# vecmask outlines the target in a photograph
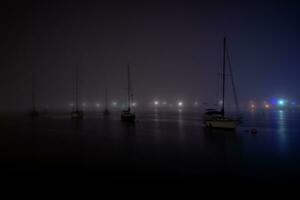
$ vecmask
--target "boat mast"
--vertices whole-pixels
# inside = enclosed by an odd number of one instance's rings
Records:
[[[35,111],[36,110],[35,95],[36,97],[35,92],[36,87],[35,78],[35,73],[33,69],[32,74],[32,111]]]
[[[107,86],[105,89],[105,110],[109,110],[107,108],[108,99],[107,98]]]
[[[236,109],[238,117],[240,114],[239,102],[238,100],[236,88],[233,76],[231,61],[231,60],[228,47],[227,48],[227,58],[229,70],[230,75],[231,79],[231,84],[233,88],[234,98]]]
[[[79,68],[78,70],[78,64],[76,65],[75,74],[75,111],[78,111],[78,106],[79,108],[78,101],[78,72]]]
[[[225,73],[226,57],[226,37],[224,37],[223,50],[223,88],[222,92],[223,90],[222,99],[222,107],[221,111],[223,118],[225,114],[225,108],[224,110],[225,106],[225,83],[226,85],[225,77],[226,77]]]
[[[130,106],[131,102],[131,91],[130,76],[130,67],[128,63],[128,110],[130,113],[130,107],[131,105]]]

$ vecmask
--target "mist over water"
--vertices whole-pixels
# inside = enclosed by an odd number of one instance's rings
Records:
[[[0,170],[5,180],[30,180],[35,177],[43,179],[47,177],[75,179],[83,177],[101,180],[139,179],[194,180],[198,183],[237,183],[270,185],[268,183],[300,183],[300,137],[299,54],[299,13],[300,3],[295,1],[201,1],[79,1],[42,1],[28,0],[23,2],[7,1],[1,4],[0,32]],[[233,128],[241,115],[242,123],[235,131],[215,130],[214,127]],[[203,117],[204,112],[210,108],[217,109],[209,112]],[[209,128],[204,128],[203,118]],[[122,123],[130,121],[136,123]]]

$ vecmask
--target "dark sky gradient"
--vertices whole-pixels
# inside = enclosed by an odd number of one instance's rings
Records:
[[[126,64],[131,63],[134,93],[138,102],[147,103],[156,97],[162,100],[173,101],[180,99],[191,102],[195,100],[203,101],[215,101],[218,93],[217,86],[222,63],[222,37],[227,34],[236,84],[241,102],[253,99],[261,100],[273,97],[281,97],[300,100],[298,87],[300,70],[299,65],[299,38],[300,32],[298,23],[300,6],[294,1],[226,1],[222,3],[218,1],[162,1],[158,2],[100,1],[26,1],[22,3],[10,0],[10,4],[1,4],[1,21],[0,102],[1,108],[29,108],[31,100],[31,70],[35,67],[38,84],[38,105],[65,105],[72,100],[74,71],[76,65],[80,65],[81,99],[88,102],[103,101],[104,86],[108,85],[111,99],[125,99]]]

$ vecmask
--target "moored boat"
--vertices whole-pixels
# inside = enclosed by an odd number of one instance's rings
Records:
[[[231,117],[227,116],[225,113],[225,98],[226,70],[226,52],[229,60],[229,54],[227,53],[226,38],[224,38],[223,55],[223,74],[222,79],[223,77],[222,86],[222,107],[220,111],[216,109],[207,109],[203,116],[203,122],[206,127],[211,128],[230,129],[234,129],[238,126],[240,121]],[[232,82],[232,85],[234,90],[234,94],[236,106],[238,109],[237,97],[235,89],[235,87],[232,76],[231,65],[229,65]]]
[[[127,109],[122,111],[121,116],[121,120],[124,122],[131,122],[131,123],[135,122],[135,114],[136,113],[132,112],[131,107],[133,95],[131,90],[130,73],[130,67],[129,64],[127,69],[128,81],[127,94],[128,96]]]

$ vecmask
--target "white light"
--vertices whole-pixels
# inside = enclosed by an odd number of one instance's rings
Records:
[[[193,105],[198,106],[198,102],[197,101],[193,103],[195,104]]]
[[[219,100],[219,105],[223,105],[223,101],[221,100]]]
[[[183,102],[179,101],[181,102],[178,102],[178,106],[181,107],[183,106]]]
[[[84,102],[82,104],[83,107],[86,107],[87,104]]]
[[[136,107],[137,105],[136,101],[135,103],[134,101],[132,104],[133,107]]]
[[[159,101],[154,101],[154,105],[157,106],[159,105]]]
[[[165,101],[161,104],[163,105],[167,105],[167,102]]]
[[[97,103],[95,104],[98,109],[101,105],[100,104],[100,103]]]
[[[117,102],[114,101],[112,104],[115,108],[118,104],[117,103]]]
[[[278,101],[278,105],[283,106],[285,105],[286,101],[281,99],[279,100]]]

